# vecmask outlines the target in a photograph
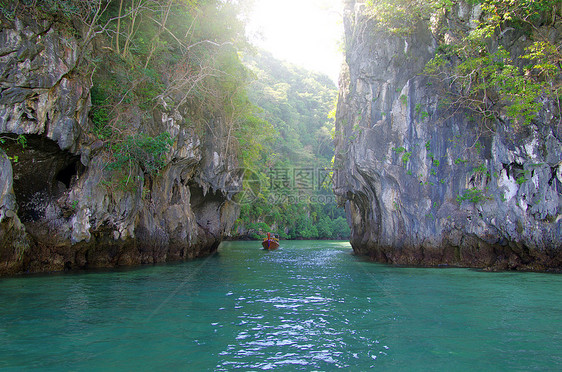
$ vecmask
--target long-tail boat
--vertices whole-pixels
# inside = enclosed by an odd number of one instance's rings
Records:
[[[274,250],[278,248],[279,246],[279,241],[276,237],[271,235],[271,233],[267,233],[267,237],[262,241],[262,245],[265,250]]]

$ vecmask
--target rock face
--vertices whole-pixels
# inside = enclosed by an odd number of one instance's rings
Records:
[[[136,168],[129,176],[140,186],[126,191],[107,186],[107,160],[102,149],[103,145],[92,133],[92,124],[88,118],[90,106],[91,71],[76,73],[76,65],[81,45],[70,32],[59,30],[55,24],[44,22],[27,22],[16,19],[12,24],[3,24],[0,33],[0,136],[4,141],[0,154],[0,275],[20,273],[152,263],[193,258],[208,254],[216,250],[225,232],[230,231],[238,213],[238,206],[230,199],[240,190],[241,182],[235,155],[225,153],[226,146],[216,138],[225,129],[219,119],[215,119],[213,134],[198,136],[181,124],[186,120],[175,110],[155,110],[152,119],[139,124],[139,131],[150,133],[169,132],[175,141],[167,156],[167,164],[159,175],[151,176]],[[21,133],[28,139],[24,149],[16,140]]]
[[[562,129],[555,115],[556,109],[547,101],[537,120],[542,124],[516,128],[501,125],[495,132],[482,132],[464,112],[449,113],[440,108],[440,93],[421,72],[426,64],[434,55],[437,44],[430,30],[419,29],[406,39],[378,32],[359,1],[348,0],[345,7],[346,61],[340,80],[340,92],[336,123],[335,192],[345,206],[352,231],[351,242],[355,252],[369,256],[378,261],[410,265],[454,265],[496,269],[557,270],[562,269]],[[458,21],[468,24],[480,15],[474,8],[455,6],[454,11]],[[551,29],[559,40],[562,35],[562,26]],[[523,47],[515,41],[512,48]]]

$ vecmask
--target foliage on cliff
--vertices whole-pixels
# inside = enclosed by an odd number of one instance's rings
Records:
[[[262,146],[269,138],[268,123],[256,117],[255,108],[245,95],[249,74],[238,58],[238,51],[246,47],[245,28],[241,15],[245,5],[234,1],[208,0],[31,0],[0,3],[0,11],[9,22],[28,14],[42,22],[56,22],[78,37],[81,43],[76,65],[71,72],[78,74],[90,74],[93,70],[91,95],[92,107],[90,117],[94,125],[93,134],[103,142],[107,156],[108,170],[113,172],[110,183],[117,183],[119,187],[135,188],[139,184],[129,176],[140,168],[145,174],[155,175],[170,161],[168,153],[175,140],[167,133],[161,133],[158,125],[159,115],[173,116],[177,112],[185,119],[183,126],[201,138],[211,133],[212,140],[225,145],[225,158],[231,155],[247,165],[257,161],[262,155]]]
[[[562,146],[557,87],[560,81],[560,44],[562,37],[560,1],[450,1],[446,8],[423,8],[434,1],[372,1],[371,6],[401,7],[398,11],[385,13],[397,18],[380,19],[383,13],[375,12],[361,0],[351,0],[345,6],[346,68],[338,104],[335,141],[338,164],[334,190],[346,207],[352,232],[350,240],[354,251],[380,262],[413,265],[453,265],[502,269],[543,270],[560,268],[560,205]],[[412,17],[400,24],[404,12]]]
[[[264,136],[254,135],[265,123],[255,119],[253,108],[246,96],[247,72],[237,57],[237,48],[243,47],[245,42],[244,26],[237,16],[239,9],[234,3],[210,0],[204,1],[146,1],[112,1],[105,14],[104,20],[112,32],[111,46],[106,46],[111,56],[100,61],[94,78],[93,117],[100,137],[115,142],[114,133],[121,133],[120,140],[129,142],[135,138],[133,134],[136,129],[130,125],[139,114],[149,121],[154,110],[171,113],[176,109],[186,120],[184,125],[201,137],[206,133],[213,133],[215,141],[225,144],[227,154],[233,152],[247,162],[254,162],[259,155],[260,142]],[[225,135],[217,133],[212,122],[222,122],[228,129]],[[112,144],[112,158],[118,159],[124,146]]]
[[[379,28],[393,34],[404,35],[411,34],[419,23],[427,22],[435,12],[445,9],[450,9],[455,0],[429,0],[425,1],[411,0],[368,0],[366,3],[369,13],[377,22]]]
[[[431,28],[439,44],[436,56],[427,66],[425,73],[446,83],[447,97],[442,103],[453,108],[459,107],[470,110],[479,116],[484,129],[493,130],[496,123],[508,120],[513,124],[528,125],[536,118],[546,98],[556,102],[557,110],[561,109],[562,83],[562,42],[554,31],[562,21],[562,4],[555,0],[494,0],[466,1],[434,0],[422,2],[409,0],[390,1],[384,0],[369,1],[371,14],[381,28],[399,35],[411,33],[415,27],[423,26]],[[468,25],[452,25],[448,16],[457,6],[472,5],[479,16]],[[524,52],[509,50],[515,35],[526,39]]]

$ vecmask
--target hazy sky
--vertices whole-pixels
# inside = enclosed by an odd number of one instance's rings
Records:
[[[252,42],[269,51],[277,58],[287,61],[314,71],[325,73],[337,83],[337,80],[342,59],[341,53],[338,49],[343,33],[343,28],[341,18],[342,9],[341,0],[255,0],[255,5],[248,28]]]

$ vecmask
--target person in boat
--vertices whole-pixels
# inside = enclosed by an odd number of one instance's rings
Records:
[[[271,242],[279,242],[279,238],[276,235],[269,232],[268,231],[267,236],[264,240],[264,241]]]

